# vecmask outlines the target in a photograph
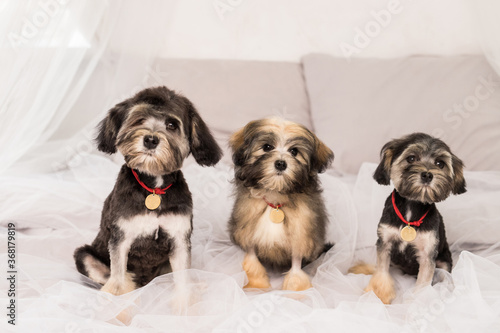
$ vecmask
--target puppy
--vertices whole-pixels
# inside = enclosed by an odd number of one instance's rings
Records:
[[[450,194],[461,194],[466,192],[466,184],[463,174],[463,162],[451,152],[449,147],[442,141],[423,133],[415,133],[399,139],[393,140],[384,145],[381,151],[381,161],[372,177],[380,184],[389,185],[392,179],[395,189],[387,199],[377,231],[377,265],[374,271],[364,264],[353,267],[350,272],[373,274],[366,291],[373,291],[385,304],[389,304],[395,297],[394,282],[389,273],[389,267],[391,263],[401,269],[404,273],[417,276],[417,288],[431,284],[436,266],[451,272],[452,266],[452,258],[446,238],[443,220],[434,203],[445,200]]]
[[[158,275],[190,268],[192,220],[192,197],[181,171],[183,161],[191,152],[199,165],[212,166],[218,162],[222,153],[206,125],[190,101],[165,87],[144,89],[133,97],[118,104],[109,111],[106,118],[100,122],[97,140],[99,150],[111,154],[120,151],[126,162],[121,168],[114,188],[105,201],[98,235],[92,243],[76,249],[74,257],[78,271],[104,286],[100,289],[115,295],[123,294],[145,285]]]
[[[232,135],[230,141],[235,171],[235,188],[236,199],[229,223],[230,236],[233,242],[246,252],[243,267],[249,280],[245,288],[270,288],[270,283],[264,264],[276,267],[292,266],[284,278],[283,289],[299,291],[312,287],[309,277],[302,269],[302,264],[315,260],[324,251],[327,216],[321,193],[317,174],[324,171],[333,160],[333,152],[304,126],[289,121],[273,118],[253,121]]]

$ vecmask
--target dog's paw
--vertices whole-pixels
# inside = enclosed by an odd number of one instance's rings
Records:
[[[271,288],[271,285],[267,276],[263,277],[256,277],[250,278],[249,276],[249,281],[243,288],[247,289],[254,288],[263,289],[267,289]]]
[[[133,280],[132,275],[133,274],[127,273],[126,278],[121,281],[120,281],[110,278],[104,285],[100,290],[117,296],[125,294],[130,292],[136,289],[137,287]]]
[[[117,296],[125,294],[135,290],[135,286],[131,286],[126,284],[118,283],[113,283],[108,281],[101,289],[101,291],[109,293]]]
[[[243,288],[247,289],[248,288],[252,288],[265,289],[272,288],[266,270],[258,260],[258,259],[247,256],[244,261],[242,266],[247,275],[248,282]]]
[[[124,324],[128,326],[131,322],[133,318],[132,311],[130,308],[127,308],[120,312],[116,317],[116,318]]]
[[[173,314],[178,315],[187,315],[190,306],[194,304],[194,299],[192,293],[189,289],[185,288],[176,288],[175,287],[171,305]]]
[[[389,273],[375,273],[372,277],[367,287],[365,288],[365,292],[373,291],[378,298],[385,304],[390,304],[396,296],[393,280]]]
[[[289,272],[285,277],[283,284],[283,290],[301,291],[306,290],[310,288],[312,288],[312,284],[310,280],[308,274],[301,270],[299,271],[293,272]]]
[[[348,269],[348,273],[359,274],[370,275],[374,274],[376,270],[375,266],[367,264],[363,262],[361,262],[357,264]]]

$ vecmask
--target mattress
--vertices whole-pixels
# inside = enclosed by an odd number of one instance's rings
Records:
[[[77,272],[72,256],[74,249],[93,240],[98,229],[103,201],[113,187],[120,165],[102,154],[91,154],[70,164],[69,170],[26,176],[2,176],[0,194],[2,243],[6,244],[9,225],[15,229],[15,297],[3,292],[0,296],[3,307],[15,298],[17,327],[24,332],[209,332],[329,332],[333,331],[408,332],[450,332],[463,331],[496,332],[500,331],[500,211],[500,172],[465,172],[469,191],[437,205],[445,220],[454,261],[453,273],[437,269],[432,286],[415,291],[415,278],[390,269],[396,281],[397,297],[391,305],[385,305],[372,293],[363,292],[371,276],[348,274],[347,269],[360,260],[375,264],[375,232],[384,199],[392,189],[378,185],[370,177],[376,165],[364,163],[357,175],[342,174],[330,171],[320,175],[330,221],[327,238],[335,243],[333,248],[304,269],[312,276],[314,288],[301,292],[282,291],[283,272],[273,272],[271,276],[272,291],[242,290],[247,278],[241,266],[244,253],[229,240],[227,223],[233,202],[231,178],[233,172],[230,165],[222,163],[213,168],[204,168],[189,162],[183,170],[194,198],[194,230],[192,238],[192,268],[188,272],[192,294],[190,305],[180,311],[173,307],[173,273],[160,276],[144,287],[122,296],[113,296],[99,291],[99,286]],[[8,254],[3,244],[0,262],[7,264]],[[0,283],[2,290],[10,289],[10,282],[3,277]],[[12,328],[5,316],[1,322],[2,330]],[[126,324],[116,318],[125,315]]]

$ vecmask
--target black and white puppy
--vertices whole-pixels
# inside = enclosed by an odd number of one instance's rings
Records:
[[[104,286],[100,289],[115,295],[123,294],[145,285],[158,275],[190,268],[192,220],[192,197],[181,171],[182,163],[191,152],[199,165],[212,166],[220,160],[222,153],[206,125],[191,102],[186,98],[165,87],[156,87],[143,90],[112,108],[101,122],[97,139],[98,149],[106,153],[112,154],[119,150],[127,161],[121,168],[114,188],[105,201],[103,209],[99,233],[92,243],[76,249],[74,257],[78,271]]]
[[[235,189],[236,199],[229,223],[230,236],[233,242],[246,252],[243,267],[249,280],[245,288],[267,288],[271,286],[264,264],[276,267],[291,267],[283,282],[283,289],[296,291],[308,289],[312,286],[309,277],[302,269],[302,264],[315,260],[329,246],[325,244],[325,235],[328,219],[319,184],[318,173],[323,172],[331,163],[334,157],[333,152],[309,130],[300,124],[277,118],[254,120],[233,134],[230,140],[235,170]]]
[[[387,199],[378,227],[377,254],[377,265],[374,271],[364,264],[352,268],[350,272],[361,273],[374,273],[365,291],[373,291],[385,304],[389,304],[395,297],[394,283],[389,273],[389,267],[391,263],[401,269],[404,273],[417,276],[417,288],[431,284],[436,266],[451,272],[452,258],[446,238],[443,220],[434,203],[445,200],[450,194],[461,194],[466,192],[466,184],[463,174],[463,162],[451,152],[449,147],[442,141],[423,133],[415,133],[391,141],[384,145],[381,151],[381,161],[374,174],[374,178],[379,184],[388,185],[392,179],[395,189]]]

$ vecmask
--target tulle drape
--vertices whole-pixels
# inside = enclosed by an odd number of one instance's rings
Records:
[[[113,297],[98,291],[96,284],[77,273],[71,254],[77,246],[92,241],[97,232],[103,200],[112,187],[120,165],[101,155],[91,154],[81,163],[73,164],[67,169],[35,178],[0,177],[1,189],[0,213],[10,218],[0,222],[3,229],[10,220],[17,225],[19,329],[24,332],[96,331],[105,332],[124,330],[150,332],[178,331],[207,332],[329,332],[333,331],[408,332],[462,332],[466,331],[497,332],[500,324],[500,286],[497,281],[500,274],[500,228],[498,206],[500,199],[500,172],[465,172],[470,191],[438,206],[444,218],[455,265],[452,274],[437,270],[434,285],[415,292],[415,278],[403,275],[396,268],[391,271],[396,280],[397,297],[392,305],[384,306],[373,293],[362,293],[370,276],[347,274],[347,269],[357,260],[375,263],[374,231],[383,206],[376,207],[392,189],[378,185],[370,178],[377,165],[365,163],[357,176],[320,175],[331,223],[326,237],[336,244],[330,251],[305,268],[312,277],[314,288],[300,293],[280,291],[284,276],[278,271],[271,275],[272,292],[243,291],[246,276],[241,267],[244,253],[230,241],[227,231],[227,223],[233,202],[230,165],[221,164],[213,168],[204,168],[192,163],[183,169],[194,198],[194,230],[192,238],[192,269],[188,272],[193,296],[191,305],[180,312],[174,307],[173,274],[160,276],[145,287],[123,296]],[[0,289],[7,290],[7,280],[0,278]],[[116,316],[124,316],[129,322],[128,329]],[[0,303],[5,305],[8,299],[5,293],[0,296]],[[0,255],[0,262],[6,262],[6,253]],[[1,327],[9,327],[2,320]],[[16,186],[20,191],[9,191]]]
[[[0,101],[0,114],[2,122],[2,130],[0,134],[0,171],[6,170],[40,142],[44,142],[59,126],[62,120],[70,111],[75,99],[79,94],[99,56],[91,44],[106,13],[106,1],[72,2],[61,4],[55,1],[46,6],[34,1],[10,1],[4,4],[0,19],[3,23],[2,30],[7,36],[2,42],[1,68],[2,76],[0,87],[2,94]]]
[[[481,44],[484,54],[496,72],[500,75],[500,40],[498,33],[500,30],[500,2],[493,0],[482,0],[480,1],[468,0],[472,20],[476,35]]]
[[[108,0],[62,1],[7,1],[0,4],[1,51],[0,56],[0,172],[0,215],[1,239],[0,262],[4,269],[7,261],[5,236],[8,223],[16,224],[18,330],[24,332],[138,332],[192,331],[239,332],[443,332],[456,331],[498,332],[500,325],[500,210],[500,174],[496,172],[466,172],[469,190],[466,194],[450,198],[439,206],[445,222],[455,264],[452,274],[437,270],[436,285],[414,292],[415,279],[394,270],[398,295],[392,306],[385,306],[371,293],[362,293],[370,276],[347,274],[347,268],[359,260],[375,263],[376,228],[384,200],[392,188],[378,185],[371,179],[375,165],[364,164],[357,175],[325,174],[321,176],[330,222],[327,238],[335,243],[333,249],[305,268],[313,277],[314,288],[300,293],[280,291],[283,276],[278,271],[272,275],[273,292],[242,291],[246,277],[241,265],[244,254],[228,240],[227,222],[233,202],[231,165],[220,164],[215,168],[204,168],[188,163],[184,171],[194,199],[193,268],[188,272],[195,297],[179,317],[172,307],[173,274],[159,277],[145,287],[120,297],[113,297],[99,292],[96,285],[76,272],[72,255],[76,247],[92,241],[97,232],[103,201],[113,186],[120,164],[96,152],[92,140],[96,123],[111,106],[143,88],[160,83],[167,74],[153,65],[162,44],[162,35],[175,13],[176,1],[124,1]],[[499,72],[500,65],[495,24],[493,7],[482,8],[487,1],[474,4],[486,14],[483,19],[493,50],[485,53]],[[127,328],[115,316],[125,311],[130,322]],[[4,316],[0,323],[1,332],[12,330]],[[6,293],[0,293],[0,304],[5,305],[10,301]],[[7,291],[8,283],[4,276],[0,281],[0,288]]]
[[[86,1],[55,1],[6,1],[0,12],[0,31],[5,32],[0,53],[0,92],[0,116],[2,128],[0,132],[0,172],[7,170],[11,173],[50,172],[67,167],[67,163],[76,155],[86,155],[94,149],[90,142],[93,137],[95,124],[111,106],[147,86],[160,83],[162,71],[152,65],[157,58],[163,41],[161,32],[167,29],[175,8],[176,1],[147,0],[143,1],[92,0]]]

